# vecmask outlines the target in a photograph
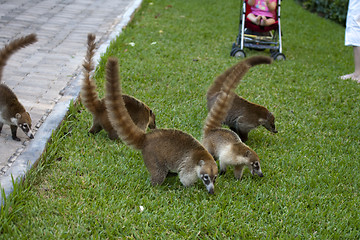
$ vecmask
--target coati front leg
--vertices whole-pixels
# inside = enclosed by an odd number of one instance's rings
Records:
[[[118,138],[118,136],[115,130],[110,126],[110,121],[109,123],[106,119],[102,120],[99,120],[99,118],[95,116],[93,118],[93,124],[90,130],[89,129],[89,133],[94,134],[98,133],[99,132],[103,129],[108,133],[108,137],[112,140],[114,140]],[[107,122],[107,124],[103,125],[102,126],[102,122]]]
[[[12,139],[16,141],[21,141],[20,138],[19,138],[16,136],[17,132],[17,128],[19,128],[15,125],[10,125],[12,135]]]
[[[93,124],[90,130],[89,129],[89,133],[94,134],[95,134],[101,131],[102,129],[102,127],[99,122],[94,119],[93,120]]]
[[[242,142],[246,142],[248,139],[248,132],[240,131],[238,131],[238,134],[240,138],[242,141]]]
[[[227,169],[227,164],[226,164],[222,161],[220,161],[220,175],[222,175],[226,173]]]
[[[89,129],[89,133],[94,134],[95,134],[101,131],[103,128],[99,123],[95,123],[95,120],[90,130]],[[108,131],[108,137],[112,140],[114,140],[118,138],[117,134],[116,134],[115,130],[110,130],[112,131]]]
[[[118,139],[118,136],[115,130],[112,130],[108,132],[108,136],[111,140],[115,140]]]
[[[236,179],[240,180],[242,178],[244,167],[246,165],[238,165],[234,167],[234,175]]]

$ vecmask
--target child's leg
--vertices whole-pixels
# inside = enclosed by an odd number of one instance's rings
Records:
[[[275,23],[275,19],[271,18],[267,18],[264,16],[263,15],[260,21],[260,26],[269,26]]]
[[[253,23],[257,25],[261,24],[260,23],[261,16],[256,16],[252,13],[249,13],[247,16],[248,19]]]

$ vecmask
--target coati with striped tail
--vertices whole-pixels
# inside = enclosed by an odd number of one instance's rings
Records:
[[[84,79],[81,91],[81,100],[84,105],[91,113],[93,117],[93,124],[89,132],[93,134],[97,133],[103,129],[108,133],[109,138],[113,140],[118,138],[117,132],[113,128],[109,120],[105,102],[105,98],[101,99],[99,98],[94,81],[91,78],[90,73],[95,69],[92,59],[94,55],[94,51],[96,46],[95,41],[95,34],[88,34],[88,38],[87,42],[88,44],[87,53],[83,65],[84,69],[83,71],[84,75]],[[144,103],[137,99],[131,96],[123,95],[124,102],[127,109],[131,117],[134,122],[140,129],[144,130],[148,127],[152,129],[156,128],[155,115],[151,109]]]
[[[231,104],[231,106],[223,122],[226,125],[232,130],[238,134],[243,142],[246,142],[248,139],[248,133],[253,129],[261,125],[271,132],[277,133],[275,125],[275,118],[273,114],[265,107],[251,102],[235,94],[234,98]],[[209,111],[215,102],[218,96],[222,86],[226,78],[231,72],[236,65],[229,68],[222,74],[217,77],[212,85],[207,92],[207,107]]]
[[[135,125],[131,119],[126,109],[122,96],[118,73],[118,62],[116,58],[109,58],[107,63],[106,88],[106,104],[111,123],[121,139],[128,145],[142,152],[144,162],[151,176],[151,181],[152,185],[159,185],[163,183],[168,174],[177,173],[183,186],[189,186],[196,182],[199,177],[202,180],[210,194],[214,194],[214,185],[218,172],[218,168],[214,159],[208,151],[202,146],[200,142],[190,135],[177,129],[155,129],[147,133]]]
[[[30,114],[26,111],[24,107],[19,101],[17,97],[13,91],[7,86],[1,82],[2,80],[3,70],[10,56],[16,52],[20,49],[25,47],[36,42],[37,40],[36,34],[31,34],[26,36],[18,38],[5,45],[0,51],[0,134],[4,123],[10,125],[12,135],[12,139],[16,141],[20,141],[20,138],[17,137],[17,128],[20,127],[25,134],[32,140],[34,136],[31,130],[31,119]]]
[[[263,56],[255,56],[244,60],[238,63],[225,72],[227,72],[227,76],[223,79],[221,89],[217,95],[217,99],[211,108],[206,119],[203,131],[203,138],[202,142],[205,147],[220,163],[220,174],[224,174],[226,172],[227,166],[234,166],[234,177],[241,180],[244,168],[246,165],[254,176],[255,172],[258,176],[263,177],[260,165],[260,160],[255,151],[242,142],[238,135],[230,129],[221,128],[222,121],[224,120],[227,113],[231,108],[231,104],[235,96],[234,90],[243,77],[251,67],[261,64],[269,64],[273,61],[271,58]]]

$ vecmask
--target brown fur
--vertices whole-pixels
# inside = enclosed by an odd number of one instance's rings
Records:
[[[277,133],[275,125],[275,118],[273,115],[266,107],[250,102],[243,98],[235,94],[232,101],[230,108],[227,113],[226,117],[222,123],[229,126],[232,130],[238,134],[243,142],[247,141],[248,137],[248,133],[253,129],[261,125],[273,133]],[[224,82],[229,74],[230,74],[236,65],[229,68],[222,74],[217,77],[212,85],[207,92],[207,105],[209,111],[219,95]],[[257,65],[256,59],[251,59],[255,62],[249,62],[249,64],[253,66]]]
[[[84,79],[81,91],[81,98],[82,102],[86,108],[90,111],[93,117],[93,124],[89,132],[93,134],[97,133],[103,129],[107,132],[110,139],[117,139],[118,137],[116,130],[114,130],[109,120],[105,102],[105,98],[100,99],[96,90],[96,86],[90,75],[95,68],[92,59],[94,55],[94,51],[96,46],[95,41],[95,34],[88,34],[88,47],[86,56],[83,65],[84,69],[83,71],[84,75]],[[123,95],[124,102],[127,109],[132,119],[136,124],[140,128],[144,130],[148,127],[152,129],[156,128],[155,115],[151,109],[144,103],[137,99],[131,96],[127,95]]]
[[[208,152],[197,140],[187,133],[174,129],[159,129],[153,130],[147,133],[135,125],[131,119],[126,109],[122,96],[118,73],[118,62],[116,58],[109,58],[107,65],[106,103],[111,123],[119,136],[125,143],[134,148],[142,151],[144,162],[151,176],[151,181],[152,185],[158,185],[163,183],[169,172],[178,173],[180,180],[184,186],[192,185],[200,177],[210,193],[214,193],[214,184],[218,171],[216,163],[212,156]]]
[[[260,166],[260,160],[257,154],[252,149],[242,142],[238,135],[230,129],[221,129],[221,124],[224,120],[228,111],[231,107],[231,104],[235,95],[233,91],[243,77],[251,67],[260,64],[269,64],[272,62],[271,58],[259,56],[255,56],[244,60],[235,65],[226,71],[227,75],[221,82],[222,84],[221,89],[217,96],[216,102],[212,106],[208,114],[204,128],[203,144],[208,151],[220,162],[220,174],[225,173],[228,165],[235,166],[234,174],[237,179],[241,179],[244,166],[248,166],[252,174],[256,173],[262,177],[263,175]],[[218,84],[216,80],[214,84]]]
[[[25,134],[32,139],[34,137],[31,131],[31,119],[30,115],[19,101],[17,97],[13,91],[9,87],[2,83],[3,70],[10,56],[20,49],[25,47],[37,41],[37,38],[35,34],[31,34],[24,37],[21,37],[12,41],[8,44],[3,47],[0,51],[0,134],[4,123],[10,125],[13,140],[20,141],[20,140],[16,135],[18,126],[23,130]]]

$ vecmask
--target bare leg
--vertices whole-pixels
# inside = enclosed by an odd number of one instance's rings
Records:
[[[354,57],[355,71],[353,76],[352,79],[358,81],[356,82],[360,83],[360,46],[354,46]]]
[[[260,26],[269,26],[275,23],[275,19],[271,18],[267,18],[263,16],[261,19],[260,24]]]
[[[341,79],[345,80],[346,79],[351,79],[356,80],[359,84],[360,82],[360,46],[355,46],[353,47],[354,57],[354,61],[355,69],[354,73],[349,74],[341,76]]]
[[[255,16],[255,15],[251,13],[250,12],[247,16],[248,19],[253,23],[257,25],[261,24],[260,23],[261,16]]]

